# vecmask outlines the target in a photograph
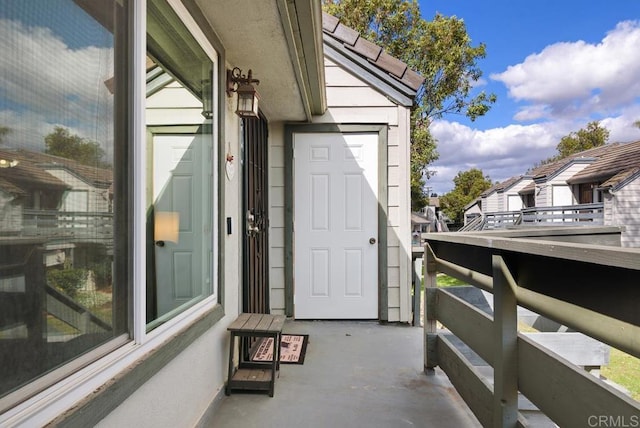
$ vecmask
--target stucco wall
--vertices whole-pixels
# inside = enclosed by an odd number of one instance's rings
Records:
[[[225,316],[140,387],[119,406],[97,425],[100,427],[173,427],[193,426],[198,422],[213,400],[221,391],[226,381],[229,343],[229,334],[226,329],[238,315],[240,306],[242,237],[241,214],[242,176],[239,141],[239,119],[235,114],[234,98],[229,98],[226,105],[225,140],[220,148],[220,155],[224,161],[227,153],[234,155],[235,173],[231,180],[224,174],[220,184],[224,186],[224,202],[219,215],[232,218],[234,232],[228,236],[224,230],[220,237],[224,242],[223,291]],[[164,114],[158,108],[151,117],[160,117]]]

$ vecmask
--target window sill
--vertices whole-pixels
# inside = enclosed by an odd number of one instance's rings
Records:
[[[224,315],[224,308],[217,304],[184,320],[178,325],[168,326],[141,346],[131,341],[70,377],[66,380],[55,385],[0,416],[0,425],[35,426],[51,425],[63,427],[83,427],[95,425],[125,400],[129,396],[193,342],[218,322]]]

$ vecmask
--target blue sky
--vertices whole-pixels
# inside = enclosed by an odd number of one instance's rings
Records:
[[[459,115],[450,115],[432,125],[432,132],[438,141],[439,160],[432,165],[437,174],[426,183],[434,191],[441,195],[453,188],[453,178],[459,172],[475,167],[480,169],[494,181],[501,181],[524,173],[537,162],[555,154],[555,148],[561,137],[584,127],[590,121],[599,120],[611,133],[609,142],[640,140],[640,130],[632,124],[640,118],[640,0],[538,0],[534,1],[502,0],[419,0],[423,18],[430,20],[438,12],[463,19],[473,44],[486,43],[487,57],[479,62],[484,75],[477,89],[495,93],[499,99],[487,115],[472,122]]]

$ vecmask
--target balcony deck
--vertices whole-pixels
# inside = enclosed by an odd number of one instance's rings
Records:
[[[412,426],[448,428],[480,427],[478,422],[441,370],[437,367],[433,374],[426,375],[423,370],[423,328],[397,325],[381,325],[376,322],[338,321],[287,321],[283,331],[292,334],[310,334],[304,365],[283,364],[276,382],[274,398],[262,393],[235,393],[220,400],[200,426],[221,428],[230,427],[290,427],[294,426],[317,427],[391,427]]]

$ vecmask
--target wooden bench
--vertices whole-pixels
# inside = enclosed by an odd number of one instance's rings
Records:
[[[227,383],[224,394],[229,395],[233,389],[241,390],[268,391],[271,398],[274,394],[275,380],[276,373],[279,369],[281,335],[285,320],[285,315],[255,314],[243,313],[226,329],[230,332],[229,365]],[[250,352],[249,344],[253,338],[273,338],[274,345],[273,360],[268,362],[253,362],[248,360]],[[238,345],[239,355],[239,363],[236,369],[233,359],[237,341]]]

